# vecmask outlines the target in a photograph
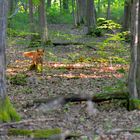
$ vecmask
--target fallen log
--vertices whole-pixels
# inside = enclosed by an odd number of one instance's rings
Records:
[[[94,46],[87,43],[77,42],[53,42],[52,45],[55,46],[61,46],[74,45],[81,45],[85,46],[94,50],[96,50],[96,48]]]
[[[32,102],[35,103],[49,103],[56,100],[60,100],[58,101],[62,104],[65,104],[69,102],[79,102],[86,101],[90,100],[96,103],[107,101],[116,99],[121,100],[126,100],[124,99],[128,100],[128,92],[116,92],[114,93],[99,93],[92,96],[86,95],[74,95],[63,97],[59,96],[61,97],[57,97],[49,99],[41,98],[43,99],[36,99]]]
[[[64,96],[55,97],[50,99],[44,98],[40,99],[36,99],[31,102],[28,102],[26,105],[26,107],[31,107],[35,105],[39,106],[41,104],[45,104],[52,107],[55,106],[64,105],[70,102],[76,102],[91,101],[95,103],[99,103],[107,101],[116,100],[126,100],[127,105],[127,109],[129,109],[129,97],[128,92],[117,92],[113,93],[99,93],[92,96],[86,95],[74,95],[68,96],[62,97]]]

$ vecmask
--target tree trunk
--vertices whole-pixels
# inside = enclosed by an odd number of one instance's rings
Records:
[[[74,26],[77,26],[76,20],[75,9],[75,0],[72,0],[72,14],[73,18]]]
[[[31,0],[29,0],[29,12],[30,26],[30,30],[31,32],[35,32],[35,28],[33,14],[33,1]]]
[[[131,61],[129,73],[129,80],[128,78],[129,86],[129,93],[131,98],[134,99],[139,98],[140,100],[140,25],[139,27],[140,21],[140,17],[139,4],[139,0],[133,0],[132,4],[131,19],[131,37],[132,35],[131,40]],[[139,31],[139,35],[138,33]]]
[[[98,6],[97,4],[98,12],[98,17],[100,17],[101,8],[100,4],[101,6],[101,0],[98,0]]]
[[[92,31],[93,30],[96,28],[96,16],[94,2],[93,0],[87,0],[87,17],[86,15],[87,19],[87,25],[88,29],[88,33],[89,35]]]
[[[6,26],[7,18],[7,14],[8,0],[1,0],[0,3],[0,98],[3,99],[6,97],[6,76],[5,78],[6,70],[6,57],[5,53],[6,41]]]
[[[46,18],[46,14],[44,13],[46,13],[45,8],[45,0],[40,0],[39,11],[39,20],[40,30],[40,34],[42,42],[42,43],[46,43],[48,40],[48,31]]]
[[[110,8],[111,4],[111,0],[108,0],[108,4],[107,11],[107,19],[110,19],[110,15],[111,13]]]
[[[60,4],[60,12],[62,12],[62,0],[59,0]]]
[[[12,14],[14,7],[14,1],[13,0],[9,0],[8,3],[9,14]]]
[[[129,30],[130,24],[130,20],[131,8],[131,4],[130,0],[125,0],[124,7],[124,13],[123,26],[123,30],[125,31]]]
[[[138,11],[138,18],[137,16],[138,20],[138,39],[137,37],[138,41],[137,52],[137,64],[136,77],[136,84],[138,97],[140,100],[140,0],[139,1],[138,3],[137,1]]]
[[[51,0],[47,0],[47,8],[50,8],[51,6]]]
[[[69,1],[67,0],[63,0],[63,9],[64,11],[68,11],[69,9]]]

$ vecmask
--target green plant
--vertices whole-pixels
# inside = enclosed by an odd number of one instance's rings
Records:
[[[12,128],[14,129],[9,129],[8,133],[9,135],[20,136],[25,136],[37,138],[44,138],[45,139],[50,137],[54,135],[60,134],[61,132],[61,130],[59,128],[51,129],[38,130],[34,130],[20,129],[16,129]]]
[[[23,74],[18,74],[8,77],[10,81],[11,84],[16,85],[26,85],[27,81],[27,75]]]
[[[12,105],[9,98],[7,96],[4,101],[0,99],[0,122],[6,122],[15,121],[19,121],[20,120],[20,116],[19,115],[16,111],[14,107]]]
[[[117,23],[116,23],[112,20],[107,20],[104,18],[98,18],[97,21],[97,26],[95,30],[93,31],[93,35],[94,34],[99,37],[101,36],[106,32],[112,31],[110,32],[112,33],[113,32],[114,34],[114,31],[121,28],[121,25]]]
[[[97,28],[109,30],[118,29],[122,28],[121,27],[121,25],[117,23],[116,23],[112,20],[107,20],[104,18],[98,18],[97,21]]]
[[[123,41],[124,39],[124,41],[129,43],[131,40],[131,36],[130,31],[125,31],[120,33],[119,32],[120,39],[121,37]]]

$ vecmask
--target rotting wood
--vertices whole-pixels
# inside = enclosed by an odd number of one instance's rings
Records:
[[[92,96],[86,95],[80,96],[82,95],[74,95],[62,97],[62,96],[57,97],[49,99],[45,98],[32,100],[34,101],[31,103],[27,103],[27,105],[25,106],[29,107],[34,105],[35,104],[40,104],[45,103],[50,104],[52,101],[52,103],[56,101],[58,105],[61,104],[59,105],[63,105],[70,102],[77,102],[88,101],[90,100],[96,103],[98,103],[108,101],[117,99],[120,100],[124,100],[129,101],[128,94],[128,92],[117,92],[113,93],[99,93]]]

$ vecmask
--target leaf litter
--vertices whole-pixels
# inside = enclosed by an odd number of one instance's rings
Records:
[[[57,100],[51,104],[47,104],[35,105],[31,107],[26,106],[27,103],[32,103],[34,99],[46,98],[50,99],[54,97],[64,96],[75,95],[92,95],[96,93],[105,92],[105,88],[108,87],[114,88],[122,80],[126,83],[129,65],[122,63],[116,63],[110,62],[108,56],[102,56],[102,53],[98,53],[99,50],[98,41],[100,45],[105,38],[98,38],[86,36],[85,37],[84,30],[76,31],[79,29],[72,29],[63,24],[63,30],[61,30],[60,25],[50,25],[49,27],[52,41],[59,41],[59,37],[53,36],[53,31],[57,31],[61,34],[67,34],[68,36],[77,36],[74,41],[80,42],[91,42],[95,41],[94,45],[90,48],[83,46],[78,47],[77,45],[57,46],[53,47],[49,46],[45,48],[46,52],[44,60],[43,73],[39,74],[33,71],[29,71],[28,68],[31,61],[26,59],[22,56],[22,52],[27,51],[27,46],[12,44],[7,47],[7,76],[11,76],[21,74],[26,75],[27,84],[20,85],[12,84],[7,78],[7,91],[10,98],[17,110],[21,115],[23,121],[29,120],[36,120],[30,125],[21,125],[17,127],[23,129],[38,129],[61,128],[63,132],[67,131],[74,132],[81,134],[81,138],[75,138],[78,140],[86,140],[84,139],[93,140],[126,140],[130,139],[132,140],[136,140],[140,139],[140,135],[128,131],[124,132],[119,132],[116,130],[125,129],[134,129],[140,127],[139,123],[140,119],[140,112],[135,110],[133,111],[128,111],[124,108],[117,108],[109,106],[109,110],[104,104],[100,106],[91,102],[92,101],[77,103],[69,103],[62,106],[58,104]],[[31,139],[31,138],[8,136],[6,138],[10,140],[18,140]],[[129,48],[126,44],[127,53],[125,50],[126,55],[124,56],[126,61],[129,61],[129,56]],[[74,37],[67,39],[73,41],[73,38]],[[114,49],[108,48],[112,51],[111,52],[116,50]],[[122,88],[120,85],[116,88]],[[114,92],[111,89],[110,92]],[[37,121],[40,119],[41,121]]]

